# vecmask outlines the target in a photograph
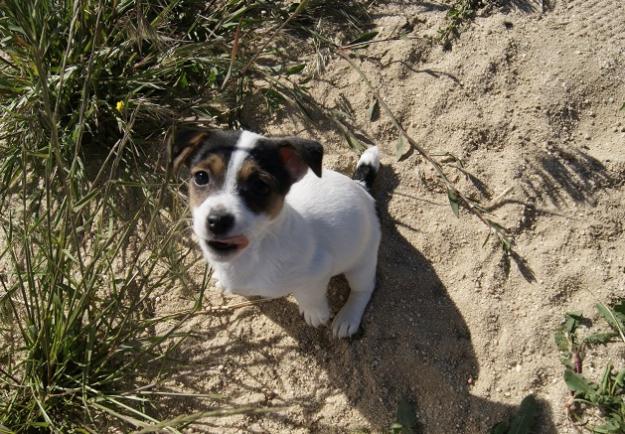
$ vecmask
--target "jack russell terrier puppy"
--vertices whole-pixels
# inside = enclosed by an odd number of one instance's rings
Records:
[[[370,189],[379,168],[378,150],[374,146],[364,152],[357,165],[353,179],[331,170],[322,169],[323,148],[318,142],[295,137],[269,138],[247,131],[187,130],[178,133],[171,150],[175,170],[184,163],[190,168],[189,197],[193,220],[193,228],[205,257],[214,270],[214,275],[225,292],[247,296],[280,297],[293,294],[307,323],[315,327],[326,323],[331,318],[326,292],[329,281],[334,275],[345,274],[351,290],[348,300],[333,320],[333,335],[347,338],[358,330],[365,309],[374,289],[381,230],[373,198]]]

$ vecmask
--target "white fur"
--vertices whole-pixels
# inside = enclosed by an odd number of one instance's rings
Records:
[[[379,160],[379,151],[377,146],[373,146],[366,149],[361,156],[358,162],[358,166],[363,165],[369,165],[373,167],[376,171],[379,170],[380,161]]]
[[[258,136],[247,132],[242,135],[236,151],[231,158],[223,191],[209,197],[193,211],[194,228],[205,256],[214,269],[214,275],[226,292],[244,295],[255,295],[272,298],[293,294],[307,323],[316,326],[326,323],[330,317],[326,293],[328,283],[332,276],[344,273],[350,285],[351,293],[346,303],[334,318],[333,333],[340,337],[350,336],[358,330],[363,313],[374,289],[378,249],[381,233],[373,198],[352,179],[339,173],[325,169],[320,179],[310,171],[298,182],[293,185],[278,216],[272,220],[263,215],[259,216],[249,211],[236,193],[233,182],[236,182],[236,170],[245,156],[245,148],[250,148]],[[216,206],[224,207],[235,216],[235,226],[230,233],[234,235],[245,235],[251,243],[234,257],[223,260],[210,251],[205,241],[210,238],[206,231],[206,219],[210,210]],[[379,165],[377,150],[371,147],[362,157],[361,162]]]

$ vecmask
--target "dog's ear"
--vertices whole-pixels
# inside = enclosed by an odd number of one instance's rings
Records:
[[[306,173],[309,167],[317,177],[321,177],[322,171],[323,147],[319,142],[312,140],[304,139],[296,137],[288,137],[280,140],[280,156],[284,165],[290,174],[293,182],[299,181]]]
[[[202,142],[208,137],[209,133],[205,130],[186,128],[178,131],[175,135],[171,145],[170,158],[174,172],[177,172],[182,164],[188,164],[189,159],[194,153]]]

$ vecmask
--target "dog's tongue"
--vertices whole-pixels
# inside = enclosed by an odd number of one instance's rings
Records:
[[[222,243],[232,244],[238,246],[236,247],[242,248],[246,247],[249,243],[249,241],[245,236],[241,235],[236,235],[238,236],[235,236],[224,238],[219,239],[218,241]]]

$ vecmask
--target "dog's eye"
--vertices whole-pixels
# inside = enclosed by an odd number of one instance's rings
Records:
[[[249,184],[248,184],[250,189],[256,194],[261,195],[266,195],[270,192],[271,188],[270,187],[266,182],[259,178],[254,178],[250,180]]]
[[[199,171],[194,174],[194,183],[199,186],[202,186],[208,184],[210,179],[208,173],[205,171]]]

